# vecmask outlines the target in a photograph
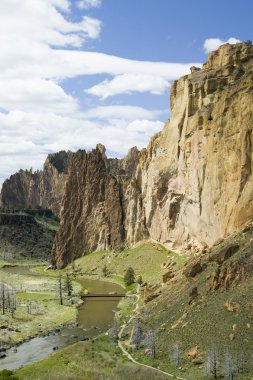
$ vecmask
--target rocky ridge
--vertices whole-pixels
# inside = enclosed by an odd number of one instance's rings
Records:
[[[9,209],[24,209],[41,207],[46,209],[50,209],[56,216],[60,216],[61,203],[65,188],[65,184],[67,176],[68,167],[71,156],[70,152],[61,151],[55,154],[48,155],[42,170],[33,172],[32,170],[21,170],[13,175],[3,183],[1,194],[1,199],[2,207]]]

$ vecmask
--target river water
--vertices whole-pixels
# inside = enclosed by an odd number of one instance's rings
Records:
[[[119,302],[119,298],[107,297],[109,298],[91,298],[85,299],[84,303],[78,308],[77,319],[77,327],[70,326],[62,328],[60,331],[56,331],[47,336],[34,338],[29,341],[24,343],[17,347],[17,353],[11,349],[6,352],[6,358],[0,359],[0,370],[5,369],[13,370],[23,366],[28,365],[45,358],[54,352],[54,349],[60,349],[78,341],[93,337],[108,330],[112,326],[114,314],[117,308]],[[76,280],[86,289],[91,293],[98,294],[110,294],[114,292],[120,293],[124,293],[124,289],[119,285],[108,282],[98,280],[82,279],[81,278]],[[29,271],[29,267],[7,267],[3,268],[4,271],[21,274],[37,275]]]

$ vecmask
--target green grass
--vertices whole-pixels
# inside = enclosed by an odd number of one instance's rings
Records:
[[[7,326],[12,330],[7,333],[5,329],[0,329],[0,337],[1,345],[6,346],[12,346],[23,341],[29,337],[47,333],[54,329],[69,323],[74,323],[76,320],[76,307],[70,306],[60,305],[58,297],[52,294],[34,293],[19,293],[17,296],[17,302],[18,306],[13,318],[7,312],[1,319],[0,326]],[[27,300],[31,300],[31,313],[28,314],[27,304]]]
[[[162,268],[162,264],[168,261],[169,257],[176,262],[175,269],[181,268],[186,259],[185,256],[181,256],[166,249],[166,248],[159,244],[147,242],[132,249],[125,249],[123,252],[116,254],[112,252],[104,251],[94,252],[76,260],[73,264],[68,265],[69,270],[74,266],[82,272],[93,274],[96,274],[101,277],[103,267],[106,265],[113,279],[119,281],[117,282],[122,283],[124,275],[128,267],[132,267],[135,271],[136,279],[140,274],[143,280],[151,284],[162,281],[162,276],[167,270]]]
[[[137,366],[125,359],[118,347],[105,335],[100,335],[97,339],[90,341],[77,343],[66,348],[42,361],[15,371],[15,375],[21,380],[57,380],[71,380],[80,380],[84,379],[95,380],[103,379],[112,380],[129,380],[136,379],[140,380],[153,379],[166,379],[166,376],[158,374],[151,370]]]
[[[31,336],[36,336],[38,333],[43,334],[63,325],[76,322],[76,306],[71,306],[68,297],[64,297],[64,306],[59,305],[59,290],[58,279],[54,277],[50,277],[45,274],[48,272],[43,272],[43,276],[33,276],[21,270],[21,274],[1,271],[1,280],[5,283],[15,288],[17,292],[17,308],[13,318],[10,314],[6,313],[0,322],[0,326],[7,325],[16,331],[12,331],[7,334],[5,329],[0,329],[0,341],[4,346],[14,345],[21,342]],[[80,284],[73,280],[73,288],[74,294],[79,294],[82,288]],[[27,303],[29,299],[32,307],[32,313],[28,315],[27,308]],[[76,302],[79,302],[77,297]]]

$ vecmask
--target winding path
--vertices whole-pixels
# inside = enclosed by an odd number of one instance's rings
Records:
[[[128,323],[129,324],[134,319],[136,315],[135,315],[138,310],[139,306],[138,302],[140,297],[139,291],[139,287],[138,286],[137,293],[137,297],[136,306],[133,312],[133,314],[126,324],[122,325],[118,335],[118,346],[122,352],[127,358],[135,364],[148,368],[163,374],[169,377],[171,377],[180,380],[188,380],[188,379],[181,377],[175,375],[161,370],[157,368],[141,363],[135,360],[131,355],[124,347],[121,339],[124,331]]]

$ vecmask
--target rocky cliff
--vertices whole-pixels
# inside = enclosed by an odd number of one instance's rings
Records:
[[[92,152],[79,151],[73,155],[69,170],[65,193],[63,200],[60,228],[55,239],[53,249],[54,265],[60,267],[85,253],[100,250],[112,249],[119,252],[127,244],[132,245],[148,236],[145,224],[145,217],[142,206],[140,187],[135,175],[139,161],[139,153],[136,148],[132,148],[124,160],[107,159],[104,146],[99,144]]]
[[[44,165],[43,170],[34,172],[31,170],[21,170],[13,175],[3,183],[1,194],[1,199],[2,207],[19,209],[34,208],[40,207],[52,210],[55,215],[60,216],[60,211],[62,198],[65,190],[65,184],[67,176],[68,167],[71,156],[70,152],[62,151],[58,153],[48,155]]]
[[[253,218],[252,136],[253,120],[253,47],[247,43],[233,45],[226,44],[210,54],[202,69],[192,68],[191,74],[183,77],[174,83],[171,89],[171,117],[161,132],[152,138],[148,147],[140,152],[133,148],[124,160],[107,159],[104,147],[99,145],[93,152],[80,151],[73,155],[70,165],[65,193],[63,199],[63,208],[60,228],[55,240],[53,249],[54,265],[61,267],[73,259],[93,250],[104,249],[120,250],[127,245],[133,245],[139,241],[149,238],[168,245],[179,246],[186,244],[195,250],[199,247],[211,246],[214,242],[238,229]]]
[[[171,118],[159,136],[152,141],[146,152],[142,155],[139,169],[142,180],[142,197],[148,231],[152,238],[164,243],[181,244],[189,239],[202,244],[211,245],[218,239],[226,236],[242,226],[253,217],[252,137],[253,121],[253,46],[245,42],[234,45],[226,44],[210,54],[202,70],[192,70],[191,74],[175,81],[171,89]]]

